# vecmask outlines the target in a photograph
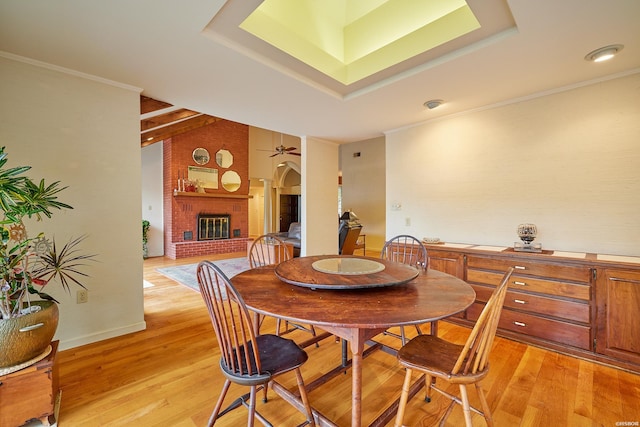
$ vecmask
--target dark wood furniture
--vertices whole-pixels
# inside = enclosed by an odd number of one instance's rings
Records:
[[[464,345],[455,344],[432,335],[418,335],[398,351],[398,361],[406,370],[395,427],[401,427],[410,390],[412,371],[425,372],[426,401],[430,402],[432,388],[449,398],[451,402],[439,423],[443,426],[455,403],[462,404],[466,427],[472,427],[471,410],[483,415],[489,427],[493,426],[491,412],[480,382],[489,373],[489,365],[488,361],[507,290],[509,278],[514,271],[510,266],[489,299]],[[431,383],[436,378],[451,384],[457,384],[460,388],[460,397],[455,396]],[[482,407],[482,411],[470,405],[466,386],[471,384],[475,386]]]
[[[250,309],[263,314],[282,318],[286,320],[312,324],[349,342],[352,353],[352,426],[361,426],[361,404],[362,364],[365,342],[393,326],[404,326],[428,322],[446,317],[464,310],[475,300],[475,294],[472,288],[463,281],[450,275],[433,270],[418,275],[413,281],[400,285],[338,290],[318,289],[283,282],[270,269],[252,269],[234,276],[232,282]],[[296,402],[296,396],[274,382],[273,387],[284,399]],[[314,280],[315,270],[307,268],[299,268],[300,281]],[[323,415],[313,411],[320,425],[335,425]],[[388,273],[399,264],[375,258],[369,258],[383,263],[389,268]],[[285,264],[303,263],[306,257],[290,260]],[[320,380],[306,387],[310,390],[326,381]],[[345,281],[352,280],[352,276],[344,276]],[[343,372],[342,368],[335,372]]]
[[[35,364],[18,371],[0,377],[0,426],[13,427],[21,426],[32,420],[38,420],[44,425],[48,426],[56,423],[56,408],[59,397],[58,368],[56,362],[57,351],[59,342],[55,341],[51,343],[52,349],[48,356]]]
[[[541,253],[516,252],[511,248],[494,248],[483,246],[442,244],[427,246],[430,268],[453,274],[471,284],[477,294],[477,300],[470,308],[453,319],[458,323],[470,326],[474,323],[485,302],[507,267],[514,266],[516,270],[510,280],[509,290],[497,335],[640,373],[640,323],[636,320],[640,309],[640,257],[609,256],[590,253],[586,254],[545,250]]]
[[[294,370],[308,425],[315,426],[301,373],[299,367],[309,359],[306,352],[293,341],[272,334],[256,335],[249,312],[230,281],[215,264],[209,261],[201,261],[197,269],[197,277],[201,294],[209,312],[221,354],[220,368],[226,380],[208,424],[212,426],[218,418],[241,404],[247,407],[249,411],[248,425],[252,427],[254,418],[264,419],[255,409],[258,386],[262,386],[266,402],[266,386],[277,376]],[[233,403],[225,410],[221,412],[223,402],[232,382],[250,388],[249,403],[244,396]]]

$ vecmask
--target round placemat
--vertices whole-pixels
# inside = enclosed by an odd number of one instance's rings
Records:
[[[334,258],[328,258],[319,260],[312,263],[313,268],[318,271],[331,274],[351,275],[370,274],[377,273],[385,269],[385,265],[373,260],[358,258],[344,258],[336,257]]]

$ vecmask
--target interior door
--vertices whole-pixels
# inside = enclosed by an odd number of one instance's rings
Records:
[[[298,214],[299,207],[298,206],[298,200],[299,200],[297,195],[280,195],[280,231],[286,231],[289,229],[289,225],[293,222],[297,222],[299,217]]]

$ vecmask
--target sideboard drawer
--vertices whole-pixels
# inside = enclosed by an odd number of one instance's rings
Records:
[[[467,256],[467,269],[474,269],[496,270],[500,272],[505,272],[510,266],[515,268],[514,274],[521,274],[539,276],[555,279],[589,283],[591,279],[591,273],[590,268],[583,266],[562,265],[549,263],[534,262],[518,259],[503,259],[473,256]]]
[[[591,309],[588,302],[580,302],[547,297],[540,295],[531,294],[508,290],[503,306],[511,309],[530,312],[534,314],[538,314],[576,322],[586,323],[590,323],[591,319]],[[493,288],[482,286],[472,285],[476,293],[476,300],[486,302],[493,292]]]
[[[580,284],[564,282],[553,280],[547,280],[538,278],[521,276],[515,273],[510,277],[509,286],[511,289],[529,292],[534,292],[588,301],[591,299],[591,286],[588,284]],[[467,282],[482,284],[493,286],[497,286],[502,279],[503,273],[471,269],[467,269]]]
[[[559,320],[541,317],[521,312],[514,311],[508,308],[503,308],[499,324],[499,328],[510,331],[576,347],[590,351],[592,342],[591,333],[591,327],[583,325],[579,325]],[[467,309],[467,318],[473,321],[477,320],[485,304],[475,303]]]

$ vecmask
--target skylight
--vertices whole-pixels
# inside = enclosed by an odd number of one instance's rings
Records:
[[[386,0],[266,0],[240,24],[241,28],[343,84],[348,85],[358,81],[479,28],[480,24],[464,0],[432,0],[426,1]]]

